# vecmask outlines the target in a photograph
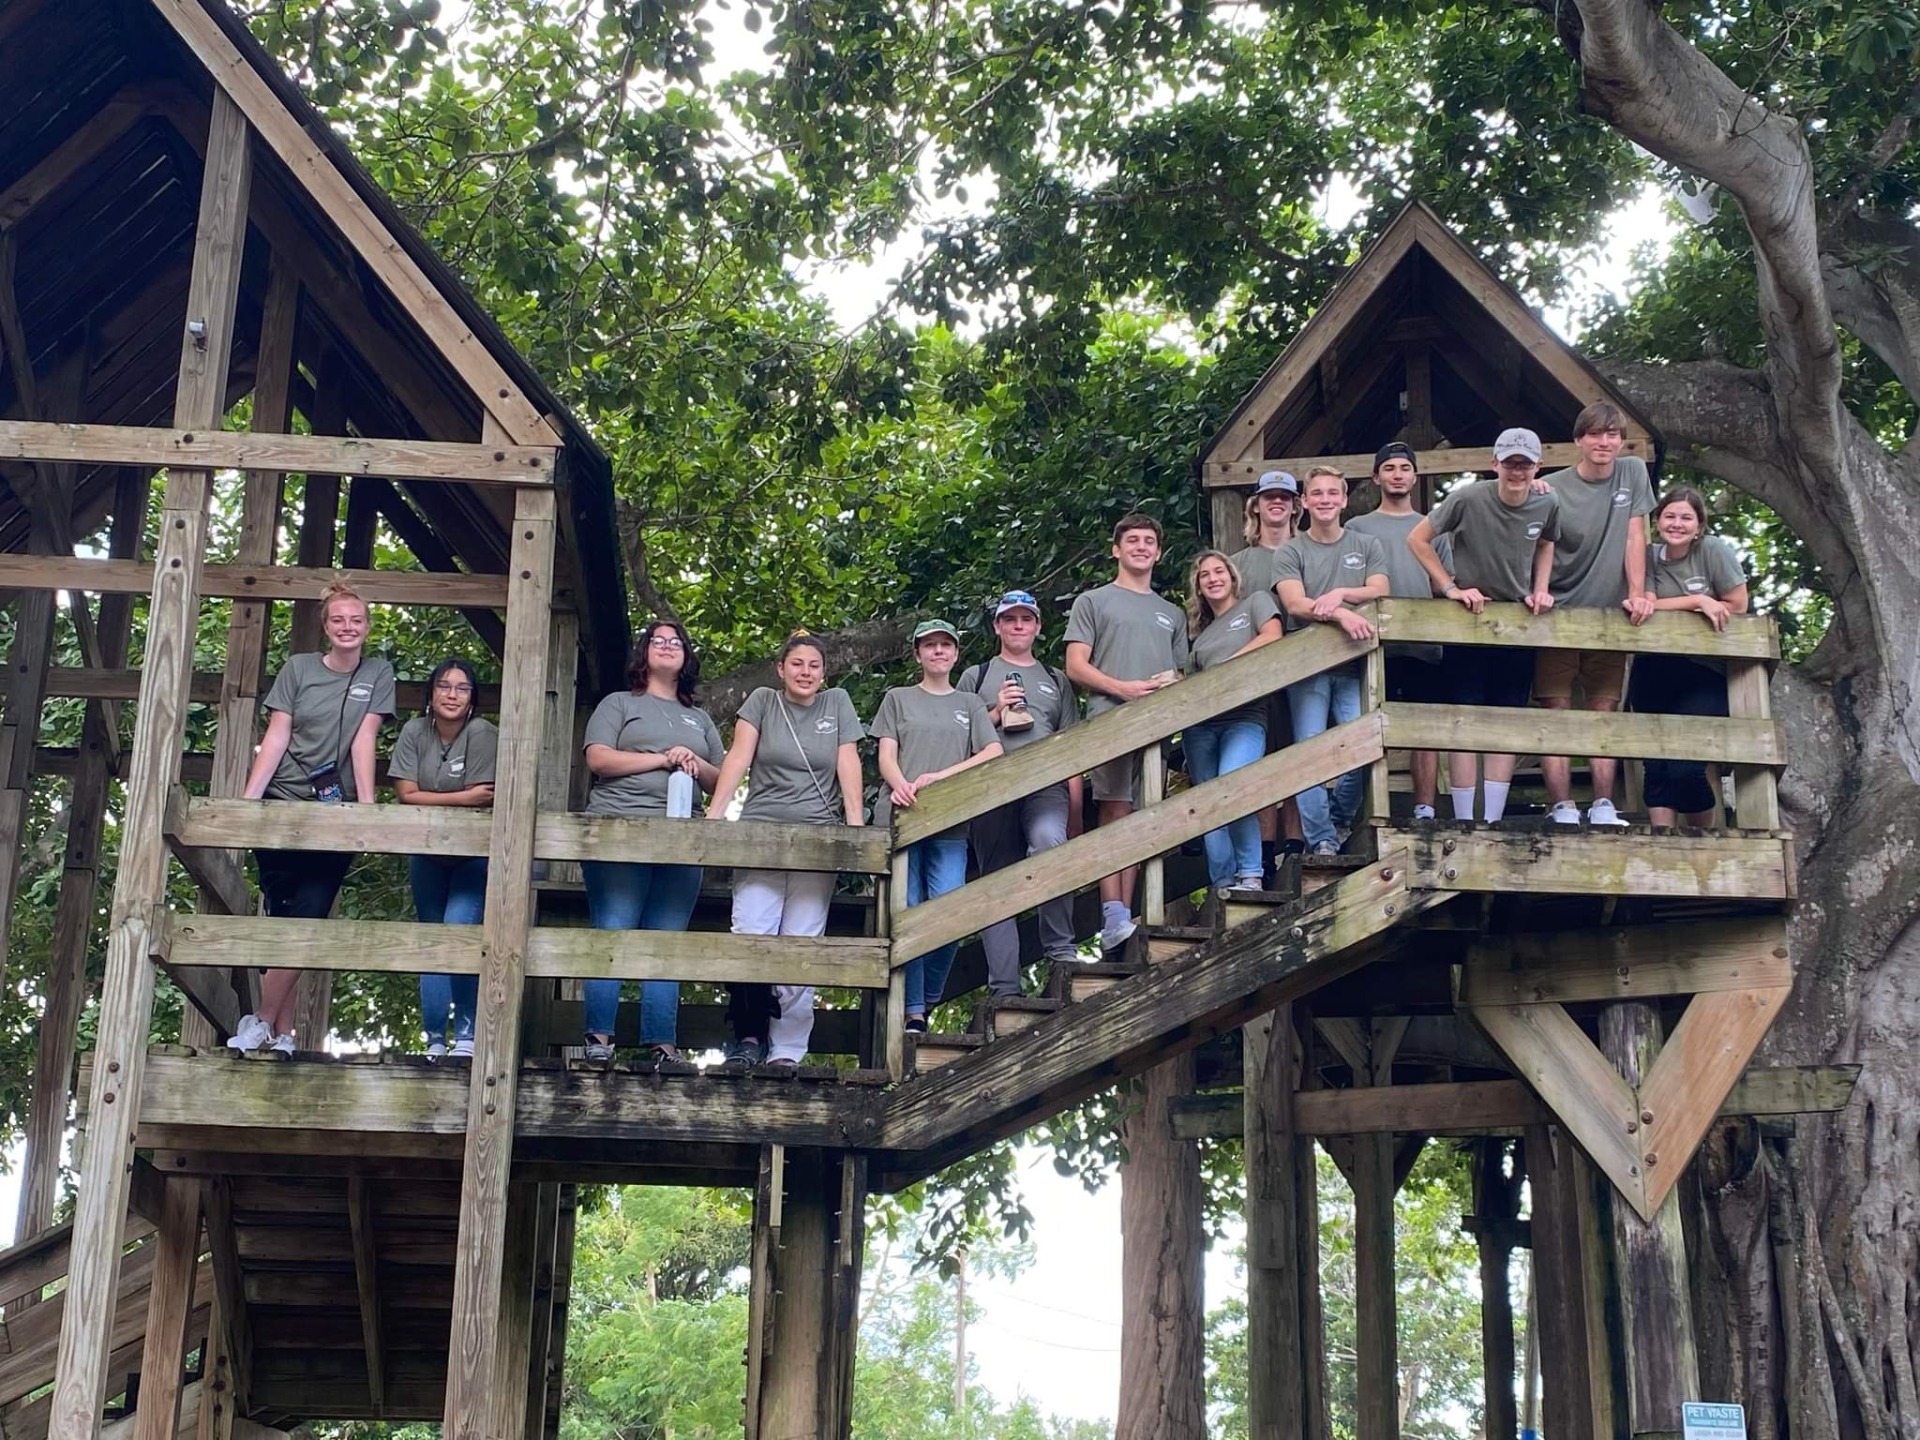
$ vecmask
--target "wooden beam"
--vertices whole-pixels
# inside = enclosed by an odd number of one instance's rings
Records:
[[[896,965],[1055,897],[1082,888],[1089,879],[1139,863],[1231,821],[1378,759],[1384,753],[1378,716],[1365,716],[1268,756],[1232,774],[1181,792],[1173,802],[1142,810],[918,906],[903,909],[893,917],[893,958]],[[1063,737],[1051,737],[1030,748],[1037,751]],[[1271,645],[1254,656],[1286,647]]]
[[[1076,727],[933,786],[909,810],[895,815],[895,841],[902,846],[944,832],[1011,801],[1169,737],[1200,718],[1233,709],[1365,654],[1373,642],[1351,642],[1333,626],[1315,626],[1280,645],[1267,646],[1227,665],[1214,667],[1146,698],[1097,715]]]
[[[345,436],[234,432],[204,427],[166,428],[0,420],[0,459],[85,464],[130,465],[147,469],[171,467],[348,475],[522,487],[550,484],[558,449],[541,445],[501,445]]]
[[[353,1177],[347,1180],[347,1205],[369,1396],[376,1416],[384,1416],[386,1409],[385,1377],[386,1365],[371,1191],[365,1178]]]
[[[495,1328],[497,1357],[495,1377],[490,1389],[495,1413],[488,1427],[488,1440],[524,1440],[528,1406],[527,1386],[529,1373],[533,1316],[532,1307],[538,1221],[538,1184],[516,1180],[509,1186],[500,1310]]]
[[[1673,715],[1424,704],[1393,702],[1383,707],[1388,746],[1413,750],[1465,751],[1731,761],[1749,765],[1782,766],[1787,762],[1783,728],[1775,721]]]
[[[246,1409],[251,1368],[251,1329],[234,1221],[232,1183],[227,1176],[209,1178],[203,1198],[214,1294],[214,1307],[209,1333],[218,1343],[210,1345],[209,1355],[225,1365],[225,1372],[211,1360],[203,1365],[203,1375],[214,1387],[211,1399],[216,1405],[224,1403],[228,1415],[212,1414],[204,1418],[217,1429],[224,1428],[232,1415]],[[201,1440],[212,1440],[203,1427]]]
[[[1279,468],[1301,476],[1314,466],[1337,467],[1350,481],[1370,478],[1374,469],[1372,453],[1206,460],[1202,468],[1203,486],[1208,489],[1250,487],[1264,470]],[[1416,467],[1422,476],[1441,476],[1466,473],[1493,473],[1496,468],[1491,446],[1416,449]],[[1579,459],[1578,447],[1570,441],[1542,444],[1542,471],[1574,465]],[[1653,446],[1643,437],[1623,441],[1622,453],[1652,459]]]
[[[1575,1155],[1570,1141],[1543,1122],[1529,1125],[1525,1135],[1525,1157],[1530,1199],[1533,1257],[1532,1274],[1534,1302],[1528,1323],[1534,1327],[1541,1370],[1545,1432],[1565,1440],[1594,1440],[1592,1378],[1589,1372]]]
[[[1790,840],[1728,835],[1673,835],[1652,840],[1627,834],[1491,832],[1449,833],[1389,830],[1388,835],[1407,839],[1419,886],[1490,893],[1547,893],[1571,895],[1765,899],[1788,899]]]
[[[493,1327],[500,1308],[503,1252],[528,934],[530,929],[541,723],[549,648],[556,512],[553,490],[521,490],[516,497],[498,762],[485,913],[486,965],[482,971],[469,1107],[444,1423],[446,1440],[478,1440],[492,1420],[489,1395],[497,1359]]]
[[[0,191],[0,229],[16,229],[23,219],[129,131],[139,120],[156,112],[153,90],[144,84],[124,86],[90,117],[71,132],[45,159]]]
[[[1241,1115],[1246,1143],[1247,1383],[1248,1436],[1269,1440],[1306,1440],[1304,1404],[1308,1355],[1303,1343],[1304,1287],[1318,1284],[1318,1276],[1304,1274],[1297,1234],[1300,1221],[1296,1177],[1300,1149],[1312,1150],[1312,1142],[1301,1138],[1295,1119],[1301,1059],[1291,1006],[1285,1005],[1252,1021],[1241,1031],[1245,1078]]]
[[[381,482],[384,490],[378,501],[380,513],[396,536],[419,560],[428,572],[439,574],[465,573],[452,547],[419,514],[391,483]],[[499,654],[504,650],[504,626],[499,616],[490,610],[468,608],[462,613],[481,641],[492,653]],[[355,486],[373,483],[363,478]]]
[[[1475,942],[1460,976],[1458,999],[1467,1005],[1618,1000],[1766,987],[1792,983],[1784,916],[1765,916],[1687,923],[1489,936]]]
[[[171,846],[173,852],[203,892],[203,897],[230,916],[246,916],[252,909],[251,891],[233,851],[200,847],[176,841]],[[176,786],[169,794],[164,824],[174,829],[185,798],[185,792]],[[171,757],[174,767],[179,764],[178,752]]]
[[[165,897],[164,815],[179,764],[198,620],[198,577],[206,548],[211,477],[206,469],[170,468],[161,513],[146,645],[98,1029],[91,1132],[83,1160],[73,1253],[82,1258],[70,1272],[55,1391],[49,1412],[49,1440],[92,1440],[102,1404],[111,1345],[112,1313],[120,1254],[116,1241],[126,1208],[137,1106],[150,1024],[154,978],[147,934],[153,912]],[[174,424],[184,431],[217,428],[224,410],[251,179],[248,127],[237,108],[215,95],[186,315],[195,325],[183,335]]]
[[[1354,1253],[1356,1329],[1356,1440],[1398,1440],[1400,1380],[1398,1367],[1393,1156],[1393,1137],[1385,1133],[1355,1137],[1353,1187],[1355,1210]]]
[[[1768,767],[1736,764],[1734,768],[1735,812],[1738,824],[1744,828],[1777,829],[1781,824],[1778,794],[1778,776]],[[1751,721],[1769,721],[1771,716],[1770,678],[1766,665],[1753,661],[1729,661],[1727,675],[1730,716]]]
[[[1739,660],[1778,661],[1778,628],[1769,616],[1731,616],[1726,630],[1718,633],[1694,616],[1675,612],[1659,612],[1641,626],[1633,626],[1624,613],[1594,608],[1556,609],[1536,617],[1519,604],[1491,603],[1477,616],[1453,601],[1394,598],[1379,602],[1376,615],[1384,639],[1398,642],[1618,651],[1624,653],[1666,653]]]
[[[165,1208],[154,1243],[156,1253],[151,1278],[138,1404],[132,1440],[174,1440],[180,1424],[180,1400],[187,1346],[187,1324],[194,1307],[193,1287],[198,1266],[203,1181],[175,1177],[166,1183]]]
[[[260,602],[313,600],[327,585],[337,582],[351,586],[372,604],[497,608],[504,607],[507,585],[504,575],[292,566],[249,563],[205,566],[202,597]],[[42,589],[109,594],[145,594],[151,583],[151,568],[138,562],[73,557],[0,554],[0,586],[20,590]]]
[[[965,1064],[952,1065],[897,1092],[889,1100],[885,1125],[885,1148],[914,1151],[909,1172],[930,1173],[956,1152],[968,1153],[1096,1091],[1140,1072],[1180,1049],[1193,1047],[1366,962],[1364,941],[1445,898],[1408,890],[1403,855],[1391,851],[1386,859],[1321,890],[1299,915],[1282,915],[1236,927],[1208,944],[1036,1024],[1016,1037],[1002,1039]]]

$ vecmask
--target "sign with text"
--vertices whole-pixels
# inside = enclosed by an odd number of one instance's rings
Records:
[[[1747,1440],[1744,1407],[1738,1404],[1688,1402],[1683,1404],[1683,1440]]]

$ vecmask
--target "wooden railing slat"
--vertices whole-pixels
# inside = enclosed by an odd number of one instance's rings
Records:
[[[1698,615],[1680,612],[1658,612],[1643,625],[1633,625],[1623,611],[1588,608],[1554,609],[1536,617],[1520,604],[1490,602],[1479,616],[1453,601],[1392,599],[1379,603],[1378,618],[1385,641],[1591,650],[1630,653],[1662,653],[1721,658],[1778,661],[1778,630],[1769,616],[1731,615],[1725,632],[1717,632]]]
[[[1719,760],[1752,765],[1784,765],[1786,752],[1782,727],[1775,721],[1677,715],[1458,706],[1391,702],[1382,707],[1387,745],[1395,749],[1622,757],[1630,758]]]

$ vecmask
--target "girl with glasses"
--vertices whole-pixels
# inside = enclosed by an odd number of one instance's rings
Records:
[[[494,725],[478,715],[478,682],[473,666],[461,657],[443,660],[429,677],[427,709],[402,727],[389,767],[389,777],[400,804],[488,808],[493,804],[498,738]],[[416,917],[423,923],[478,925],[483,919],[487,872],[486,856],[411,855],[408,861]],[[429,974],[420,977],[423,1024],[429,1059],[444,1056],[450,1011],[452,1019],[452,1054],[464,1058],[472,1055],[478,986],[477,974]]]
[[[656,618],[641,631],[627,662],[628,691],[609,694],[595,709],[584,734],[584,757],[593,780],[585,813],[610,816],[666,816],[670,780],[675,771],[691,777],[695,788],[694,815],[699,813],[698,794],[714,791],[724,750],[714,719],[694,702],[701,668],[687,631],[676,621]],[[591,925],[598,930],[685,930],[690,922],[702,882],[702,867],[696,865],[582,860]],[[680,1060],[677,1044],[678,981],[641,981],[640,1042],[655,1062]],[[585,1057],[594,1061],[611,1060],[620,989],[618,980],[585,981]]]

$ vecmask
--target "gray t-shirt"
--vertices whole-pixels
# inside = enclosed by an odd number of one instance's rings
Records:
[[[1233,553],[1229,558],[1241,577],[1243,593],[1251,593],[1257,590],[1271,591],[1276,578],[1275,568],[1279,547],[1265,547],[1253,545]]]
[[[703,709],[648,694],[616,691],[606,696],[595,708],[584,733],[583,746],[603,745],[622,752],[662,754],[676,746],[684,746],[717,767],[724,758],[724,745],[711,716]],[[665,815],[670,771],[656,769],[636,774],[614,777],[594,776],[584,813],[599,815]]]
[[[1664,543],[1653,543],[1648,548],[1647,571],[1649,586],[1658,600],[1705,594],[1721,599],[1747,581],[1738,555],[1731,543],[1719,537],[1705,536],[1695,540],[1683,558],[1669,559]]]
[[[1007,678],[1018,675],[1025,690],[1025,706],[1035,722],[1025,730],[1001,731],[997,735],[1007,754],[1077,724],[1080,719],[1077,694],[1063,674],[1038,662],[1015,667],[999,657],[969,668],[956,683],[958,689],[978,695],[990,710]]]
[[[1557,605],[1618,609],[1628,597],[1625,564],[1628,525],[1632,517],[1652,514],[1655,497],[1646,463],[1636,456],[1619,456],[1607,478],[1588,482],[1572,467],[1545,477],[1561,502],[1560,533],[1556,542],[1551,587]]]
[[[1246,594],[1228,611],[1211,619],[1192,639],[1190,669],[1196,673],[1226,662],[1253,640],[1267,623],[1280,615],[1277,598],[1268,590],[1258,590]],[[1265,704],[1262,700],[1213,717],[1209,724],[1256,722],[1265,724]]]
[[[1300,581],[1308,599],[1316,599],[1330,590],[1364,586],[1373,575],[1389,573],[1385,548],[1378,538],[1345,527],[1338,541],[1322,544],[1303,531],[1281,547],[1277,557],[1275,584],[1290,579]],[[1285,615],[1286,629],[1297,632],[1312,622]]]
[[[354,734],[369,713],[389,719],[395,712],[395,678],[391,665],[383,658],[365,655],[352,673],[339,673],[327,667],[320,653],[307,652],[291,656],[276,678],[264,703],[267,709],[290,715],[293,728],[288,746],[265,793],[268,798],[287,800],[313,800],[310,772],[330,762],[337,765],[345,800],[358,800],[349,748]]]
[[[450,793],[495,782],[498,734],[494,725],[483,717],[471,717],[451,742],[442,739],[429,716],[416,716],[405,723],[396,742],[388,769],[390,780],[409,780],[430,793]]]
[[[1560,506],[1556,493],[1528,493],[1522,504],[1510,507],[1501,500],[1497,480],[1485,479],[1457,487],[1435,508],[1430,517],[1435,535],[1452,537],[1452,573],[1459,588],[1480,590],[1490,600],[1518,602],[1530,592],[1537,544],[1557,540],[1560,526]]]
[[[836,770],[839,747],[866,738],[852,702],[844,689],[832,688],[819,692],[810,706],[795,706],[778,688],[760,687],[748,697],[737,718],[754,726],[760,736],[751,767],[748,796],[741,813],[742,819],[821,824],[845,824],[843,801]]]
[[[1156,593],[1135,591],[1111,582],[1077,597],[1072,607],[1065,637],[1067,644],[1084,643],[1091,647],[1090,661],[1095,668],[1117,680],[1144,681],[1167,670],[1184,670],[1189,653],[1185,614]],[[1117,707],[1122,701],[1097,692],[1088,699],[1089,716]]]
[[[885,695],[868,730],[877,739],[893,739],[899,746],[899,768],[909,782],[923,774],[945,770],[968,759],[999,739],[981,696],[958,689],[943,695],[933,695],[918,685],[891,688]],[[889,789],[883,782],[874,811],[874,824],[890,824],[892,805]]]
[[[1407,538],[1424,517],[1414,510],[1404,514],[1386,514],[1377,509],[1347,521],[1347,530],[1375,536],[1385,549],[1390,596],[1431,600],[1433,593],[1431,578],[1409,549]],[[1388,644],[1388,656],[1403,656],[1429,663],[1438,663],[1442,658],[1442,646],[1422,644]],[[1442,536],[1435,546],[1443,565],[1451,567],[1451,542]]]

